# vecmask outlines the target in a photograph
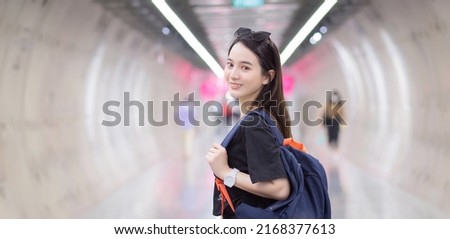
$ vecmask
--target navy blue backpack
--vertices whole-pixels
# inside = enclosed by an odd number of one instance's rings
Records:
[[[315,158],[306,152],[303,144],[296,142],[292,139],[284,139],[281,133],[274,122],[266,111],[262,110],[256,110],[250,112],[246,117],[256,114],[261,116],[270,127],[274,136],[280,145],[281,153],[281,157],[289,179],[291,188],[291,192],[289,196],[286,200],[277,201],[265,209],[254,207],[244,203],[239,204],[235,209],[221,179],[216,179],[216,184],[220,193],[222,194],[222,201],[226,201],[235,213],[237,218],[248,219],[325,219],[331,218],[331,209],[328,191],[328,186],[326,173],[321,163]],[[226,148],[240,126],[240,122],[238,122],[224,139],[221,145]]]

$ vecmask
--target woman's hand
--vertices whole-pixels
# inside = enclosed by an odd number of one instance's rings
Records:
[[[219,144],[215,143],[214,143],[206,155],[206,159],[209,164],[210,167],[215,175],[221,179],[223,179],[227,173],[231,170],[228,164],[228,159],[226,149]]]

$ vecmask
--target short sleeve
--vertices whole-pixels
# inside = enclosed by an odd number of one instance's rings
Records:
[[[275,137],[272,133],[270,128],[259,115],[257,115],[242,123],[243,132],[245,139],[248,168],[249,173],[252,183],[270,181],[279,178],[287,177],[283,164],[281,160],[280,147],[276,141]]]

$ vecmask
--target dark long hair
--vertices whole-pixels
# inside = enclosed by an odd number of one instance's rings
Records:
[[[232,48],[236,43],[240,42],[253,52],[257,57],[262,70],[262,74],[268,75],[270,80],[269,70],[274,70],[275,72],[274,76],[266,86],[265,84],[254,102],[251,103],[252,106],[258,107],[262,107],[276,119],[277,125],[285,138],[288,138],[292,136],[290,126],[290,117],[285,102],[282,83],[282,71],[279,51],[277,47],[267,35],[266,39],[259,41],[255,41],[252,34],[259,34],[258,33],[251,32],[253,33],[242,37],[237,37],[232,43],[228,51],[228,56]]]

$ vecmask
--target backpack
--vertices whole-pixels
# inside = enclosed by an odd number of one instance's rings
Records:
[[[328,192],[327,176],[323,166],[319,161],[310,154],[306,153],[306,149],[302,143],[297,142],[291,138],[284,139],[281,133],[274,122],[266,111],[261,109],[250,112],[246,117],[255,114],[260,115],[270,127],[274,136],[280,145],[281,158],[289,180],[291,188],[291,193],[287,199],[278,201],[266,208],[259,208],[251,206],[245,203],[240,203],[235,209],[225,187],[222,180],[216,178],[216,185],[222,197],[222,215],[224,207],[224,201],[226,201],[234,212],[237,218],[258,219],[294,219],[298,218],[303,219],[331,219],[331,207]],[[240,126],[240,122],[238,122],[224,139],[221,145],[226,148],[237,131]]]

